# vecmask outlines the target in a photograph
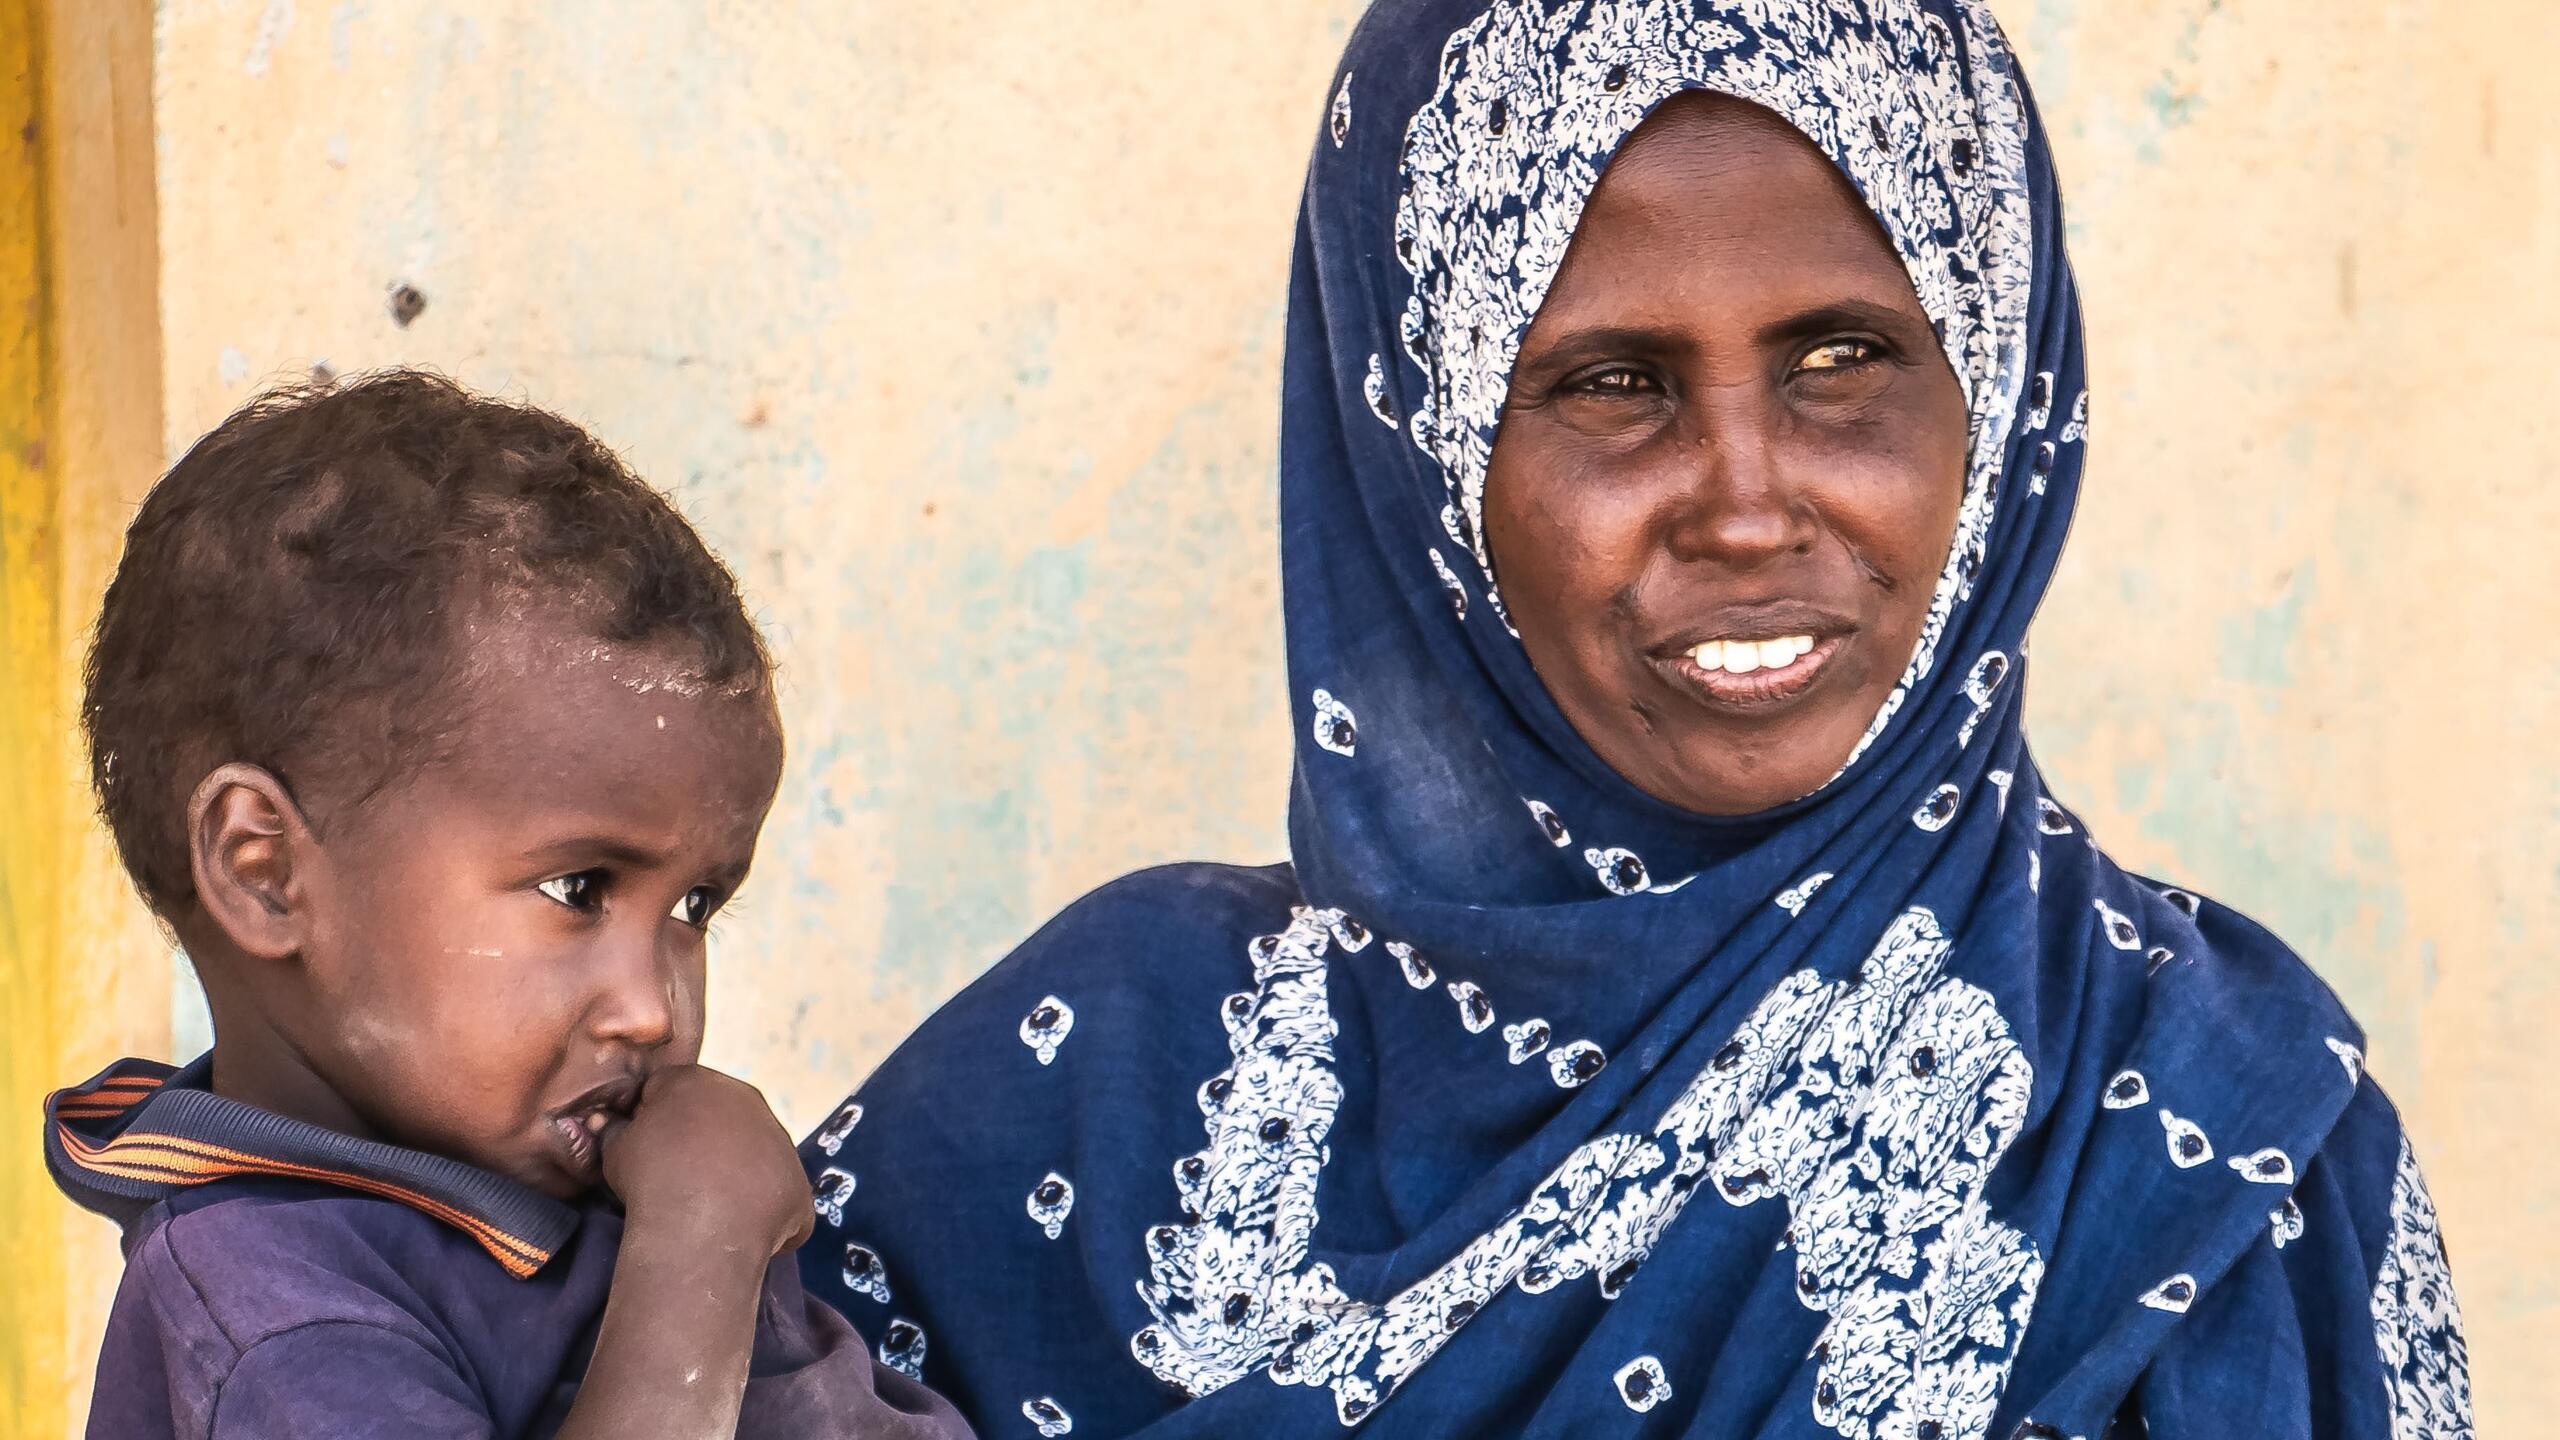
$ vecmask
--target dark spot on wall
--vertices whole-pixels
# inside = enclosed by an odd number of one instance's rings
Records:
[[[410,326],[426,308],[426,297],[415,286],[405,283],[397,283],[389,290],[388,310],[395,323],[404,329]]]

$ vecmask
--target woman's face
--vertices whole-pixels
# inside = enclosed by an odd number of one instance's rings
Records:
[[[1811,142],[1769,112],[1723,96],[1685,95],[1665,104],[1624,145],[1591,197],[1561,269],[1521,347],[1488,469],[1485,522],[1496,575],[1529,658],[1570,723],[1603,760],[1654,797],[1703,815],[1750,814],[1810,793],[1836,775],[1910,660],[1947,554],[1964,485],[1968,431],[1963,394],[1901,264],[1853,189]]]

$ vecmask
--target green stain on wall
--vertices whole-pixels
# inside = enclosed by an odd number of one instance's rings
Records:
[[[2201,99],[2194,91],[2182,88],[2177,76],[2164,74],[2145,94],[2145,100],[2159,128],[2165,131],[2181,128],[2193,120]]]
[[[2247,914],[2281,938],[2337,989],[2365,1002],[2390,993],[2390,978],[2404,965],[2411,942],[2407,901],[2385,836],[2342,810],[2321,809],[2259,779],[2262,755],[2234,747],[2228,730],[2201,730],[2181,735],[2158,764],[2121,764],[2116,771],[2119,804],[2135,819],[2140,837],[2179,856],[2183,873],[2158,877],[2185,885]],[[2395,1052],[2414,1034],[2414,1019],[2366,1002],[2358,1007],[2360,1019]]]
[[[2286,574],[2281,593],[2273,602],[2237,612],[2221,621],[2222,649],[2218,661],[2222,676],[2260,691],[2261,703],[2271,707],[2285,689],[2295,683],[2295,666],[2305,604],[2316,586],[2316,562],[2306,561]]]

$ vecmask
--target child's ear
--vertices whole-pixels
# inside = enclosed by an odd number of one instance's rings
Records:
[[[281,781],[265,768],[232,762],[215,769],[200,782],[189,802],[188,827],[191,867],[198,905],[243,952],[262,959],[284,959],[300,951],[307,923],[308,868],[316,859],[315,838],[303,814]]]

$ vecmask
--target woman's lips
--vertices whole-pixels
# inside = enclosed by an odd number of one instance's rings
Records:
[[[1801,698],[1821,679],[1845,644],[1846,637],[1837,634],[1816,638],[1783,664],[1773,666],[1763,663],[1745,673],[1700,665],[1695,647],[1669,655],[1647,655],[1647,661],[1676,686],[1712,708],[1734,712],[1757,712],[1782,708]]]

